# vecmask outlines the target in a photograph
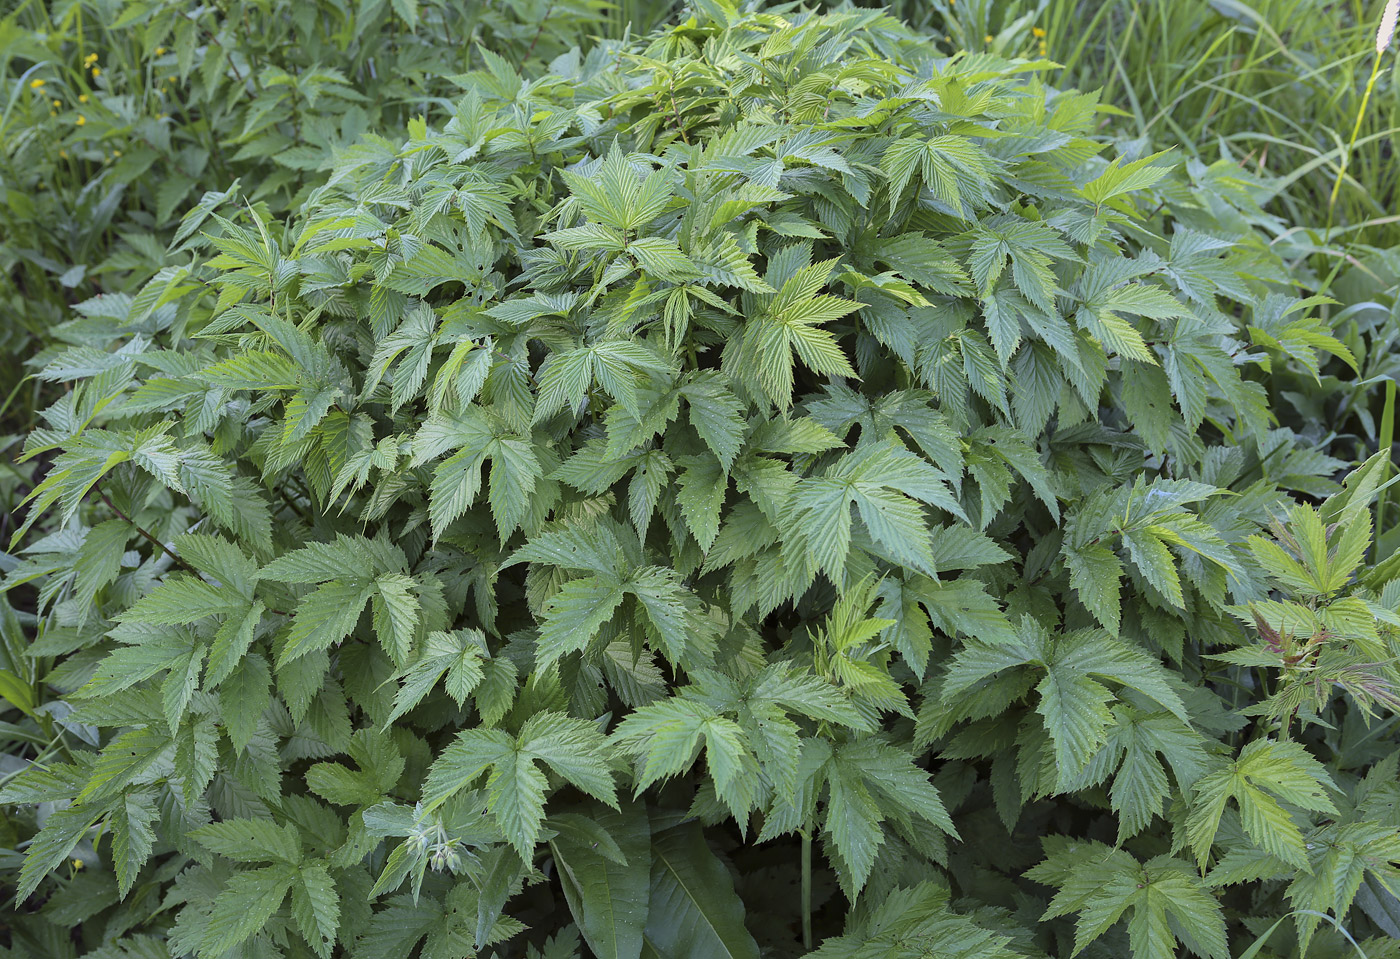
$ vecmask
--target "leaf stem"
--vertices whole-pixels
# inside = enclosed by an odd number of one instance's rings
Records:
[[[158,538],[127,515],[112,502],[99,483],[94,487],[102,501],[121,519],[128,523],[142,536],[168,556],[181,568],[197,576],[198,572]]]

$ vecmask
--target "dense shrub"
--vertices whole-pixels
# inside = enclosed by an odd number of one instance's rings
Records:
[[[100,292],[133,292],[171,260],[166,248],[181,213],[205,192],[236,190],[279,214],[300,204],[336,148],[353,142],[368,129],[398,128],[430,102],[460,94],[452,78],[498,55],[535,66],[565,52],[604,22],[604,6],[589,0],[495,0],[489,3],[443,3],[430,0],[233,0],[203,5],[163,0],[120,3],[23,2],[0,21],[0,75],[5,106],[0,119],[0,302],[10,319],[0,329],[0,354],[16,358],[0,367],[0,400],[10,395],[32,353],[71,340],[70,303]],[[4,422],[24,422],[41,403],[6,403]]]
[[[1340,923],[1382,957],[1400,883],[1395,740],[1395,564],[1365,565],[1383,455],[1353,473],[1273,419],[1273,377],[1315,376],[1323,354],[1352,361],[1255,231],[1256,187],[1236,166],[1106,151],[1095,96],[1046,88],[1038,64],[973,54],[947,58],[882,14],[749,14],[706,0],[696,17],[623,52],[561,58],[531,81],[500,61],[458,79],[465,95],[435,120],[339,149],[328,179],[290,214],[212,194],[184,217],[162,270],[136,294],[103,294],[80,305],[84,336],[42,372],[66,390],[25,447],[46,469],[25,521],[56,526],[28,543],[6,587],[38,589],[38,636],[0,674],[14,719],[3,732],[38,756],[3,787],[11,847],[25,847],[10,924],[14,955],[454,957],[575,954],[571,921],[598,957],[795,955],[824,938],[816,956],[1225,956],[1346,955]]]

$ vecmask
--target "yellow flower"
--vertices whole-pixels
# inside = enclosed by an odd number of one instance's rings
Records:
[[[67,159],[67,154],[66,150],[60,150],[59,153],[60,158]]]
[[[119,158],[123,155],[121,150],[118,149],[114,149],[113,154],[114,158]]]
[[[84,66],[90,66],[98,60],[98,55],[95,53],[91,53],[84,57]]]
[[[78,98],[79,103],[84,104],[88,102],[89,98],[88,94],[81,94]]]
[[[1046,31],[1040,27],[1032,27],[1032,33],[1034,37],[1041,39],[1045,38],[1047,35]]]
[[[56,109],[62,106],[62,102],[56,99],[52,101],[52,106]]]
[[[1041,42],[1039,46],[1039,55],[1042,57],[1047,57],[1048,53],[1048,48],[1045,42]]]
[[[38,89],[44,86],[46,82],[43,78],[36,78],[31,80],[30,84],[31,89]]]
[[[72,861],[72,865],[75,870],[80,870],[84,868],[85,864],[83,860],[74,858]]]
[[[95,65],[92,69],[92,75],[95,79],[101,75],[101,69]]]
[[[154,52],[156,56],[162,55],[166,52],[166,48],[162,46],[158,46]]]
[[[992,35],[989,34],[984,37],[984,43],[989,44],[993,43],[994,39]]]
[[[79,115],[75,122],[77,126],[81,126],[85,125],[86,121],[86,117]]]

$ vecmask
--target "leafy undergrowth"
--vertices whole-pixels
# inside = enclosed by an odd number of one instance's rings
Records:
[[[200,5],[174,0],[106,3],[29,0],[0,10],[0,258],[0,305],[7,313],[0,342],[0,432],[27,432],[53,395],[23,381],[25,360],[65,342],[73,303],[99,293],[133,293],[161,268],[178,261],[167,247],[183,212],[207,191],[223,192],[235,183],[277,215],[300,205],[336,149],[354,142],[367,130],[400,127],[432,100],[461,94],[452,78],[498,56],[538,69],[602,27],[606,6],[593,0],[497,0],[491,3],[435,3],[416,0],[236,0]]]
[[[1042,64],[971,53],[948,58],[881,13],[746,13],[706,0],[695,17],[618,52],[561,60],[532,80],[493,58],[450,109],[338,150],[329,177],[289,213],[223,190],[184,215],[165,266],[137,292],[94,297],[41,377],[65,389],[24,449],[48,464],[24,519],[22,560],[4,584],[38,590],[36,636],[5,621],[7,737],[29,745],[4,782],[10,956],[213,957],[737,956],[1175,957],[1396,955],[1400,844],[1395,723],[1400,562],[1374,562],[1371,510],[1391,471],[1381,454],[1354,470],[1277,422],[1277,383],[1316,380],[1323,362],[1355,364],[1253,225],[1261,190],[1236,165],[1114,153],[1099,136],[1097,97],[1046,88]]]

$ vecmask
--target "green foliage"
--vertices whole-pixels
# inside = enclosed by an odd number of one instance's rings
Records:
[[[1108,131],[1135,150],[1176,149],[1213,169],[1210,179],[1241,186],[1231,167],[1211,162],[1228,158],[1259,178],[1254,192],[1264,215],[1244,214],[1271,239],[1299,287],[1334,297],[1341,305],[1319,307],[1359,363],[1361,375],[1341,361],[1324,362],[1320,384],[1304,369],[1274,369],[1272,403],[1280,420],[1341,459],[1362,459],[1394,438],[1382,432],[1385,404],[1382,385],[1394,377],[1400,328],[1400,237],[1393,211],[1400,182],[1389,152],[1400,122],[1395,43],[1378,53],[1375,44],[1388,2],[1380,0],[1337,6],[1314,0],[919,0],[888,4],[894,13],[927,31],[947,48],[1051,59],[1057,86],[1100,90],[1104,103],[1120,110]],[[1376,527],[1388,552],[1400,543],[1400,515],[1392,509]],[[1276,312],[1266,327],[1288,330],[1287,316]]]
[[[1230,156],[1273,183],[1270,210],[1307,237],[1296,251],[1301,257],[1342,237],[1390,247],[1400,236],[1387,215],[1400,184],[1385,147],[1400,126],[1400,100],[1396,96],[1393,43],[1387,55],[1376,58],[1375,42],[1386,4],[1383,0],[1329,7],[1317,0],[1019,0],[927,0],[890,3],[893,12],[946,41],[952,48],[1045,57],[1062,66],[1064,85],[1102,89],[1105,100],[1122,109],[1121,135],[1177,146],[1199,157]],[[1367,80],[1379,60],[1378,82],[1363,110]],[[1340,174],[1343,181],[1335,199],[1331,190]],[[1347,147],[1361,112],[1355,145]],[[1327,235],[1329,221],[1344,230]]]
[[[1343,955],[1353,933],[1371,956],[1389,955],[1400,878],[1394,720],[1400,569],[1372,548],[1371,507],[1390,469],[1384,452],[1355,471],[1279,422],[1276,387],[1356,360],[1257,231],[1257,187],[1233,167],[1109,145],[1097,96],[1048,88],[1044,64],[977,53],[949,57],[880,12],[746,11],[708,0],[678,26],[525,76],[492,54],[425,118],[337,144],[324,176],[290,203],[212,192],[180,218],[161,270],[136,289],[84,302],[82,340],[49,354],[40,376],[65,388],[23,450],[42,465],[4,588],[35,591],[34,634],[6,625],[0,680],[14,760],[0,791],[14,904],[10,956],[219,957],[618,957],[1134,956]]]
[[[26,361],[38,348],[103,343],[85,318],[103,319],[108,307],[180,261],[176,237],[181,213],[211,193],[262,201],[277,214],[301,204],[334,153],[372,130],[400,127],[433,98],[454,97],[463,87],[453,79],[482,66],[498,71],[500,83],[516,83],[504,61],[542,63],[560,55],[604,24],[608,6],[596,0],[525,0],[464,4],[422,0],[281,0],[196,6],[169,0],[42,2],[7,4],[0,19],[0,236],[0,302],[11,317],[0,334],[0,355]],[[8,420],[31,428],[41,393],[30,403],[7,404]],[[113,294],[75,318],[66,313],[73,301],[101,293]],[[20,387],[18,364],[0,374],[0,400]]]

